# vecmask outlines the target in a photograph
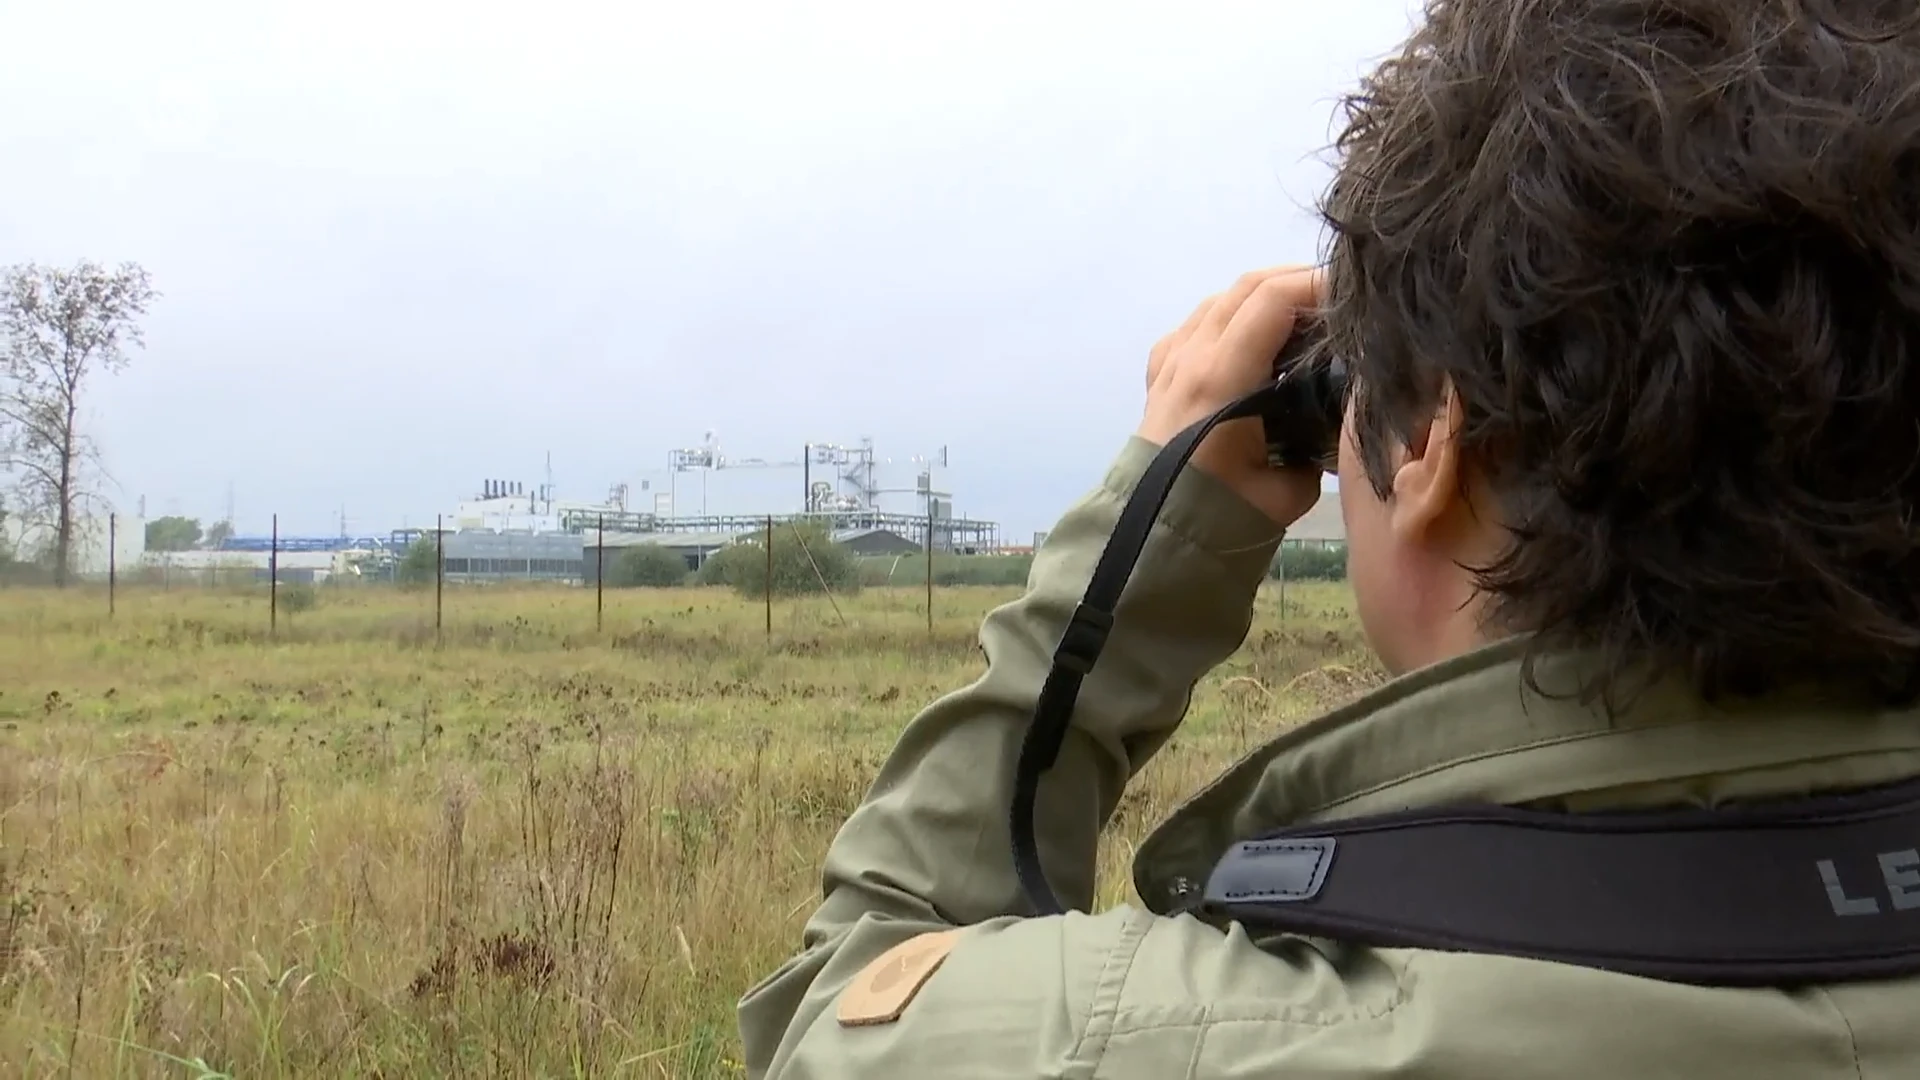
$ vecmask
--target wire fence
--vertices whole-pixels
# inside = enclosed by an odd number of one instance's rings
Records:
[[[1028,552],[976,554],[914,551],[855,552],[788,521],[767,517],[759,531],[742,535],[716,550],[688,553],[671,543],[671,533],[649,539],[668,542],[621,544],[603,525],[570,536],[481,534],[479,540],[500,549],[529,540],[560,541],[559,558],[523,551],[476,556],[455,552],[475,537],[446,528],[444,518],[405,546],[371,550],[345,546],[316,550],[312,542],[283,540],[276,514],[264,547],[225,547],[180,551],[150,551],[124,563],[117,519],[108,519],[103,567],[73,575],[76,592],[103,591],[107,616],[115,617],[128,592],[217,592],[257,597],[270,631],[331,593],[390,591],[429,600],[434,631],[440,633],[463,594],[536,587],[562,594],[591,594],[581,605],[597,631],[606,628],[609,596],[712,586],[761,603],[764,633],[773,636],[778,602],[824,601],[843,624],[842,598],[877,586],[896,595],[907,588],[924,594],[918,608],[930,633],[935,625],[936,590],[959,585],[1017,586],[1025,582],[1032,561]],[[46,573],[25,573],[4,584],[50,585]],[[617,572],[637,554],[647,556],[632,573]],[[677,573],[663,574],[660,566],[684,559]]]
[[[389,591],[430,599],[435,638],[445,631],[450,606],[481,590],[542,588],[562,595],[589,593],[593,629],[606,630],[609,593],[630,595],[702,587],[719,588],[763,607],[763,633],[771,639],[776,631],[775,609],[783,602],[825,603],[842,626],[849,622],[842,601],[868,589],[882,589],[897,600],[919,592],[910,605],[887,603],[884,609],[896,619],[903,605],[916,609],[930,636],[936,629],[939,590],[1019,589],[1030,577],[1033,555],[1029,549],[983,553],[927,551],[919,544],[896,543],[891,549],[859,551],[794,521],[766,517],[760,530],[735,536],[722,545],[675,547],[670,533],[641,540],[609,533],[603,523],[580,534],[468,534],[446,529],[444,518],[400,548],[315,547],[314,542],[283,540],[276,514],[264,546],[146,552],[122,565],[118,520],[109,518],[103,568],[74,576],[82,593],[103,588],[106,615],[117,618],[124,593],[213,591],[257,597],[270,634],[330,593]],[[1306,542],[1283,545],[1270,570],[1284,614],[1288,581],[1343,581],[1346,555],[1342,545]],[[0,584],[46,584],[32,574]],[[584,620],[589,607],[584,596],[578,608]]]

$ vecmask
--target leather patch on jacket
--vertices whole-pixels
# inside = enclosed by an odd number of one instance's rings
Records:
[[[867,965],[840,997],[838,1015],[839,1024],[849,1027],[887,1024],[897,1020],[927,981],[941,965],[956,943],[961,930],[957,928],[918,935],[893,947]]]

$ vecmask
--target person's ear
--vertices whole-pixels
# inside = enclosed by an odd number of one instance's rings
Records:
[[[1466,418],[1458,396],[1450,381],[1443,386],[1437,415],[1413,431],[1394,473],[1389,526],[1394,534],[1410,546],[1427,546],[1446,519],[1451,506],[1461,491],[1462,467],[1458,436]]]

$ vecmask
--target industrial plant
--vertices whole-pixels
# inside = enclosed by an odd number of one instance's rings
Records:
[[[399,528],[382,537],[234,537],[209,550],[168,554],[166,562],[181,571],[267,574],[273,561],[282,580],[320,580],[337,575],[385,578],[414,543],[437,535],[443,572],[448,582],[547,581],[591,584],[600,566],[611,565],[619,549],[654,544],[680,555],[694,571],[715,553],[776,523],[810,523],[825,529],[834,540],[863,555],[897,555],[921,552],[981,554],[1003,550],[998,523],[954,516],[952,493],[936,484],[936,471],[947,466],[946,451],[898,462],[878,457],[870,437],[854,445],[811,443],[790,459],[727,456],[709,432],[700,445],[668,452],[663,482],[641,480],[637,500],[632,483],[618,483],[599,502],[558,496],[549,459],[542,482],[486,478],[432,528]],[[749,510],[707,512],[709,489],[715,475],[746,470],[793,472],[792,498]],[[887,486],[882,476],[909,465],[911,486]],[[697,513],[677,512],[682,499],[697,502]]]

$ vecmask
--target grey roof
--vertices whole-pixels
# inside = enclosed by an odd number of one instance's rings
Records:
[[[882,535],[908,542],[917,544],[918,542],[891,529],[876,527],[866,527],[838,531],[832,534],[832,539],[838,543],[847,543],[867,536]]]
[[[603,542],[591,534],[582,536],[587,548],[603,547],[611,549],[648,545],[687,550],[710,550],[727,546],[747,534],[715,532],[680,532],[618,533],[608,532]]]

